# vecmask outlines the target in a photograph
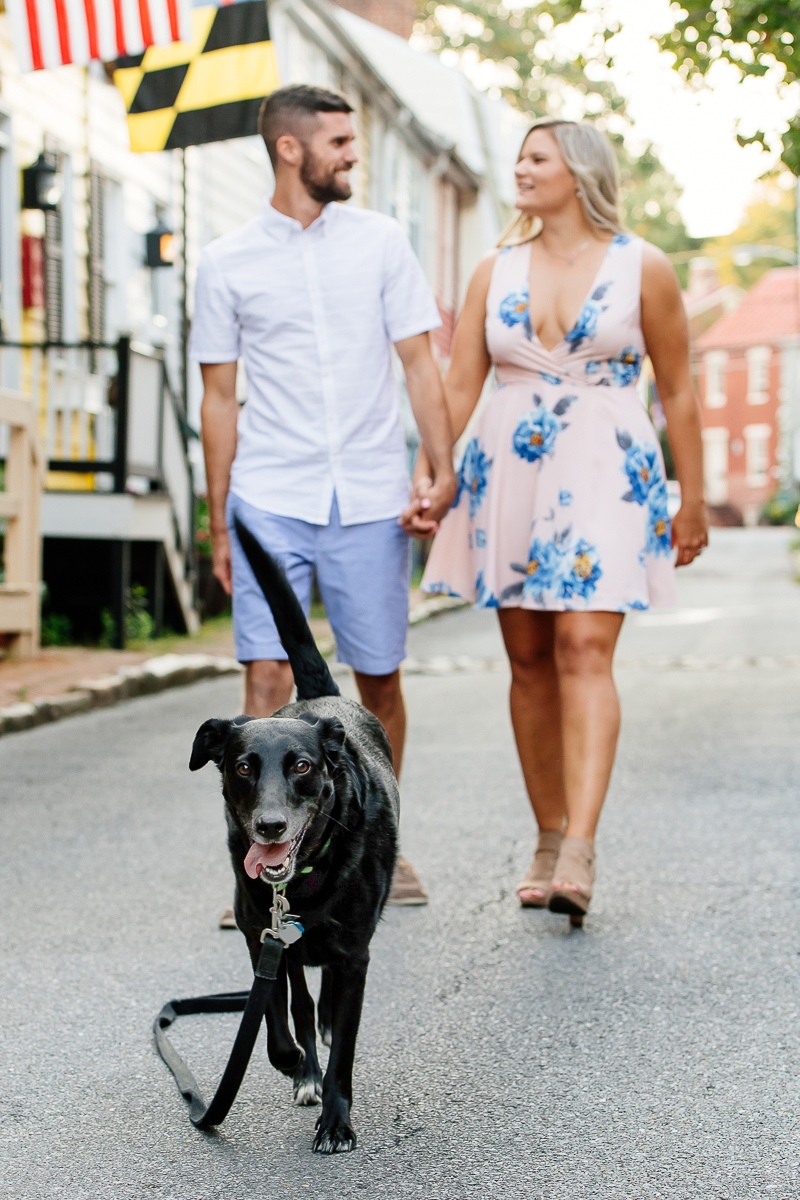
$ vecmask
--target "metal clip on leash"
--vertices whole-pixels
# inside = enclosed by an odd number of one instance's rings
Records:
[[[272,925],[261,933],[262,946],[251,991],[231,992],[170,1001],[163,1007],[153,1026],[157,1050],[174,1077],[181,1093],[190,1106],[189,1117],[195,1127],[204,1129],[220,1124],[228,1114],[243,1080],[278,971],[284,948],[299,940],[304,931],[299,918],[288,912],[289,904],[283,892],[273,885]],[[165,1034],[177,1017],[202,1013],[243,1012],[241,1023],[225,1070],[211,1102],[207,1105],[192,1074]]]

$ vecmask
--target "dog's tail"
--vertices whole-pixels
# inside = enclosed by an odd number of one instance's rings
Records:
[[[237,516],[235,526],[239,541],[272,612],[281,642],[288,656],[293,672],[299,700],[339,695],[340,691],[334,680],[324,659],[318,649],[301,606],[281,566],[258,542]]]

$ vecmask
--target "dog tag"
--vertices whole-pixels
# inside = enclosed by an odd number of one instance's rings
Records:
[[[287,921],[282,924],[277,932],[277,937],[284,945],[288,946],[299,940],[303,935],[304,930],[299,921]]]

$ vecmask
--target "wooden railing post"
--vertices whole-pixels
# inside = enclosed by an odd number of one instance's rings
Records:
[[[12,650],[15,656],[26,657],[34,655],[39,649],[41,556],[41,540],[39,514],[43,464],[36,427],[36,418],[31,400],[19,394],[0,388],[0,420],[10,425],[8,456],[6,460],[6,489],[0,495],[0,515],[7,519],[4,556],[5,578],[0,587],[0,633],[13,636]]]

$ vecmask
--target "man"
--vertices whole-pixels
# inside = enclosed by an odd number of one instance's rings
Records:
[[[314,570],[341,660],[353,668],[362,703],[382,721],[390,739],[399,777],[407,722],[398,666],[405,655],[410,561],[408,535],[397,521],[409,499],[406,452],[391,361],[392,342],[404,367],[409,398],[433,472],[415,489],[415,525],[434,528],[451,504],[457,487],[452,465],[452,433],[428,333],[440,324],[437,307],[416,257],[396,222],[376,212],[340,205],[351,196],[349,173],[357,161],[349,102],[337,93],[310,86],[291,86],[275,92],[263,103],[258,122],[274,169],[276,190],[258,218],[207,246],[199,262],[191,350],[203,373],[202,425],[215,574],[232,597],[236,655],[246,666],[246,712],[264,718],[289,701],[294,680],[270,613],[231,528],[237,514],[268,550],[278,556],[307,612]],[[400,858],[392,895],[394,903],[426,903],[427,895],[411,865]],[[240,415],[235,389],[238,358],[244,358],[249,398]]]

